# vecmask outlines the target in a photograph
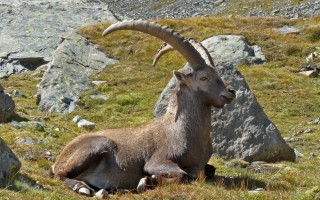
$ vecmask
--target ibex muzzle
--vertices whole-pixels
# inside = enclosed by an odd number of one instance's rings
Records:
[[[232,87],[223,82],[216,71],[209,53],[201,44],[192,39],[186,39],[170,28],[152,22],[140,21],[126,21],[113,24],[104,31],[104,35],[120,30],[137,30],[155,36],[169,44],[181,54],[183,55],[193,69],[193,73],[185,74],[177,71],[173,72],[178,81],[175,91],[171,98],[165,115],[137,128],[130,128],[107,130],[81,135],[70,142],[61,152],[51,170],[53,175],[64,181],[68,187],[82,194],[92,195],[95,190],[100,189],[112,190],[117,189],[136,189],[140,192],[146,189],[150,184],[155,185],[160,182],[181,182],[189,178],[195,178],[205,170],[208,161],[212,154],[212,146],[210,138],[211,120],[211,106],[222,108],[226,104],[231,102],[235,97],[235,92]]]

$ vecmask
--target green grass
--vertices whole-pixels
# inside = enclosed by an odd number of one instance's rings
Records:
[[[132,199],[313,199],[320,198],[320,173],[318,169],[320,162],[319,140],[320,126],[307,123],[320,117],[320,78],[308,78],[296,73],[305,64],[305,57],[320,45],[318,30],[320,16],[310,19],[289,20],[280,18],[241,18],[233,17],[229,18],[217,17],[199,18],[180,20],[159,20],[160,23],[167,25],[177,30],[183,30],[186,37],[192,37],[200,41],[211,36],[221,34],[240,34],[246,36],[251,43],[260,45],[268,60],[265,64],[257,66],[239,65],[238,69],[244,77],[268,116],[278,127],[283,136],[294,136],[297,132],[306,128],[311,128],[315,132],[296,136],[302,138],[304,142],[298,141],[289,143],[293,148],[297,148],[305,156],[293,163],[289,162],[282,162],[275,164],[276,171],[268,174],[260,173],[244,168],[238,168],[228,167],[228,161],[218,158],[213,158],[209,161],[217,168],[217,182],[216,186],[206,183],[201,179],[187,185],[165,185],[139,195],[135,194],[118,194],[111,198]],[[86,199],[68,190],[59,180],[51,180],[48,176],[48,170],[53,161],[44,160],[44,152],[49,151],[56,156],[66,144],[75,137],[85,132],[72,123],[71,119],[77,114],[97,124],[96,130],[123,127],[133,127],[147,122],[153,118],[152,112],[156,101],[162,90],[172,76],[172,70],[181,68],[185,64],[185,60],[181,56],[174,52],[167,54],[161,59],[156,67],[151,67],[153,55],[160,46],[162,42],[152,37],[132,31],[121,31],[103,38],[100,34],[109,24],[97,24],[82,28],[80,33],[98,45],[108,56],[119,59],[120,63],[109,67],[103,71],[92,76],[93,80],[103,80],[107,82],[84,94],[79,104],[81,109],[73,113],[64,115],[37,112],[36,100],[34,96],[37,90],[36,86],[39,75],[28,73],[12,76],[7,80],[1,80],[1,84],[5,87],[7,93],[14,89],[26,94],[27,98],[14,98],[17,106],[17,120],[33,120],[39,116],[48,116],[49,120],[40,120],[46,124],[45,131],[55,134],[59,137],[46,137],[45,132],[39,132],[30,127],[17,129],[7,124],[0,125],[0,135],[19,157],[22,162],[21,173],[43,185],[43,189],[15,180],[5,188],[0,190],[0,199]],[[303,30],[300,35],[283,35],[273,30],[284,25],[292,25]],[[36,144],[32,146],[16,144],[17,138],[47,139],[50,143]],[[88,98],[92,94],[102,94],[108,96],[108,100],[99,100]],[[255,194],[248,193],[248,190],[263,186],[267,191]],[[309,157],[310,152],[314,152],[317,157]],[[53,127],[60,127],[60,131],[56,131]],[[238,159],[234,163],[242,163]]]

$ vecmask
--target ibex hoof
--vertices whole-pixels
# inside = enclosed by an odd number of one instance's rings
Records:
[[[99,199],[103,199],[107,196],[105,195],[108,195],[108,191],[107,193],[105,189],[103,189],[99,190],[98,192],[96,192],[94,196]]]
[[[78,193],[82,195],[91,196],[90,190],[84,187],[81,187],[78,191]]]
[[[139,183],[137,187],[137,192],[140,193],[141,193],[146,190],[147,182],[148,178],[146,177],[141,179],[140,179]]]

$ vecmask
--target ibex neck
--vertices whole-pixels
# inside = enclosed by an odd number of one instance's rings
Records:
[[[203,101],[200,94],[195,93],[191,91],[185,86],[181,86],[177,87],[169,102],[166,115],[171,115],[175,123],[179,124],[179,127],[187,129],[186,131],[196,131],[195,135],[196,134],[208,133],[208,130],[210,133],[211,121],[211,107],[206,105]]]
[[[190,165],[190,162],[195,161],[204,165],[208,160],[212,153],[212,148],[210,136],[211,124],[211,107],[204,105],[198,95],[193,93],[187,89],[179,87],[176,87],[179,89],[172,96],[168,105],[167,112],[164,117],[164,126],[166,126],[168,153],[167,157],[175,158],[186,166]]]

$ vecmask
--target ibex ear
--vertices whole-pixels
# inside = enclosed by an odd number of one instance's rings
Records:
[[[178,71],[175,71],[174,69],[173,73],[178,80],[179,81],[184,82],[182,83],[187,83],[187,76],[184,74]]]

